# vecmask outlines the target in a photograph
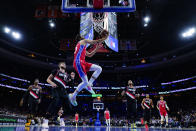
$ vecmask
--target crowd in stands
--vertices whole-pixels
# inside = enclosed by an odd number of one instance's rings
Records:
[[[21,111],[16,108],[12,109],[8,107],[2,107],[4,108],[0,108],[0,115],[2,116],[6,116],[4,115],[8,116],[21,117],[26,117],[27,115],[27,113]]]
[[[170,127],[179,128],[192,128],[196,127],[196,110],[190,110],[188,111],[178,112],[174,114],[175,113],[171,113],[172,115],[169,114],[169,125]],[[27,117],[27,113],[21,111],[16,109],[11,109],[7,107],[3,107],[5,108],[0,108],[0,114],[1,116],[4,115],[22,117]],[[79,124],[81,126],[93,126],[96,120],[96,115],[81,116],[83,115],[81,114],[80,113]],[[111,114],[111,126],[129,126],[129,124],[130,124],[126,118],[126,116],[118,117],[112,117],[116,115],[115,114]],[[75,117],[70,115],[67,115],[67,113],[64,117],[65,124],[71,126],[75,126]],[[153,127],[160,127],[160,117],[155,117],[152,113],[152,117],[150,126]],[[141,118],[138,118],[138,120],[136,123],[136,124],[138,127],[143,126],[141,122]],[[100,119],[102,125],[105,125],[105,120],[102,113]]]

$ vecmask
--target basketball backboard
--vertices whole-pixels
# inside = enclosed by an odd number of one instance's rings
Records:
[[[93,109],[96,110],[103,110],[104,108],[104,103],[93,103]]]
[[[102,9],[97,9],[93,8],[93,0],[62,0],[62,12],[66,13],[89,12],[134,12],[136,10],[135,1],[136,0],[104,0],[104,4]]]
[[[118,43],[117,26],[117,17],[115,12],[107,12],[97,13],[87,12],[83,12],[82,14],[81,12],[80,31],[80,35],[86,39],[90,39],[91,40],[96,39],[96,31],[99,35],[101,33],[103,29],[109,31],[109,37],[105,40],[105,44],[112,50],[116,52],[118,52]]]

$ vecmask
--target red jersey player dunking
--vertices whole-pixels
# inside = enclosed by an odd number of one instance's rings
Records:
[[[83,38],[79,36],[78,37],[77,39],[78,43],[76,46],[74,54],[74,60],[73,64],[74,68],[79,75],[82,80],[82,81],[78,86],[76,90],[75,90],[73,94],[69,94],[69,99],[71,103],[73,106],[77,106],[76,97],[79,92],[84,88],[86,88],[90,93],[95,94],[95,93],[92,88],[92,85],[95,80],[99,76],[102,71],[102,68],[99,66],[95,64],[89,63],[85,61],[85,57],[91,57],[95,54],[98,49],[102,47],[102,44],[99,43],[101,43],[105,40],[106,40],[109,34],[108,31],[104,30],[103,30],[101,34],[102,38],[97,40],[88,40]],[[86,52],[86,47],[87,43],[90,44],[97,44],[96,48],[90,54],[87,50]],[[94,71],[93,75],[92,76],[88,82],[87,73],[89,71]]]
[[[163,127],[164,120],[164,116],[166,120],[166,126],[168,126],[168,116],[167,109],[169,112],[169,107],[167,106],[167,102],[165,101],[164,100],[163,96],[160,96],[160,99],[157,103],[157,109],[159,110],[161,117],[161,124]]]

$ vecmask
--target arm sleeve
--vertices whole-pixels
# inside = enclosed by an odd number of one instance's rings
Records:
[[[165,102],[165,106],[168,110],[169,108],[166,101]]]
[[[157,101],[157,105],[156,105],[158,109],[159,107],[159,101]]]

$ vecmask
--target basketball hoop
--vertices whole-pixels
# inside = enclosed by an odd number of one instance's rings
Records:
[[[99,113],[100,108],[101,110],[100,106],[97,106],[96,108]]]
[[[107,12],[103,12],[99,13],[92,13],[91,16],[92,21],[94,29],[97,33],[101,34],[101,33],[104,29],[104,21],[107,16]]]
[[[95,102],[94,104],[93,102],[93,109],[98,111],[99,113],[99,111],[104,109],[104,103],[100,103],[99,101],[99,103]]]

